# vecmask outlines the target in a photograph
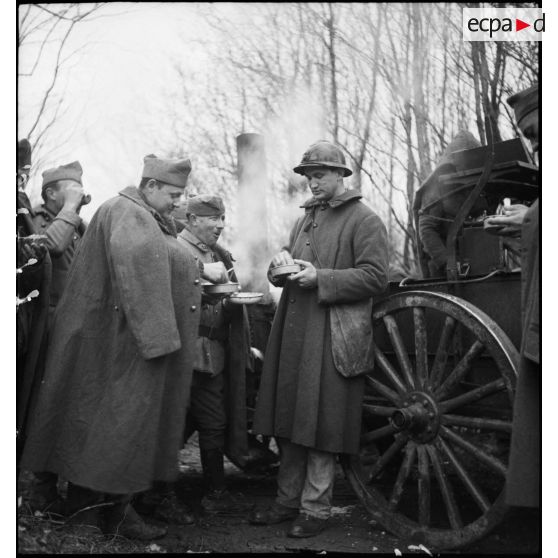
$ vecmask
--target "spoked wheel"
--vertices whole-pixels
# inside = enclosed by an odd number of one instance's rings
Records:
[[[435,549],[458,548],[482,537],[501,521],[507,509],[503,498],[511,431],[513,397],[519,357],[517,350],[503,331],[491,318],[464,300],[448,294],[410,291],[392,296],[381,302],[373,311],[376,362],[374,372],[366,377],[367,387],[364,404],[360,455],[342,458],[345,472],[357,494],[373,517],[388,530],[407,540],[425,544]]]

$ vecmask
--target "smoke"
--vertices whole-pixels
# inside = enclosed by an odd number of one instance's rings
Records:
[[[228,244],[236,260],[235,269],[243,290],[252,290],[267,293],[271,290],[266,276],[269,264],[274,254],[288,244],[290,231],[297,218],[302,215],[301,203],[309,197],[305,179],[291,171],[297,165],[308,146],[318,140],[326,138],[326,122],[321,104],[306,88],[298,87],[281,99],[274,116],[266,119],[261,125],[260,134],[244,134],[237,139],[241,152],[239,156],[239,187],[233,210],[234,234]],[[271,298],[277,298],[277,290],[272,288]]]

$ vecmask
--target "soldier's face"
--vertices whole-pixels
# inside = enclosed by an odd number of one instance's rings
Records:
[[[225,214],[210,216],[201,216],[193,215],[190,219],[190,230],[196,237],[210,247],[214,247],[218,240],[225,225]]]
[[[50,200],[56,211],[56,212],[60,212],[64,206],[66,198],[66,190],[68,185],[75,184],[80,185],[73,180],[67,179],[58,180],[55,186],[47,188],[47,193]]]
[[[147,184],[144,190],[144,193],[147,203],[161,215],[166,218],[169,218],[172,211],[178,207],[178,203],[184,192],[184,188],[158,182],[154,180],[150,180]]]
[[[327,201],[340,194],[344,191],[343,181],[339,172],[326,167],[318,167],[314,169],[310,169],[305,172],[305,176],[308,182],[308,186],[312,193],[314,198],[318,201]]]

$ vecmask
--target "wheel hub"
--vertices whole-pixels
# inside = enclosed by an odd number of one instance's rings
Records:
[[[436,437],[440,425],[439,413],[435,401],[426,392],[410,392],[403,400],[401,407],[393,412],[390,418],[390,422],[397,431],[405,431],[417,442],[425,443]]]

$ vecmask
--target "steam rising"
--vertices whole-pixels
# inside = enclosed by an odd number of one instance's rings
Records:
[[[272,297],[277,299],[278,291],[269,285],[266,276],[270,260],[282,247],[288,244],[290,230],[298,217],[302,215],[301,203],[309,197],[305,179],[291,171],[311,143],[327,137],[324,113],[318,99],[312,97],[308,91],[300,88],[285,97],[276,116],[265,121],[263,134],[242,134],[237,137],[239,186],[234,223],[235,232],[229,244],[236,261],[235,270],[244,291],[251,290],[267,293],[271,291]]]

